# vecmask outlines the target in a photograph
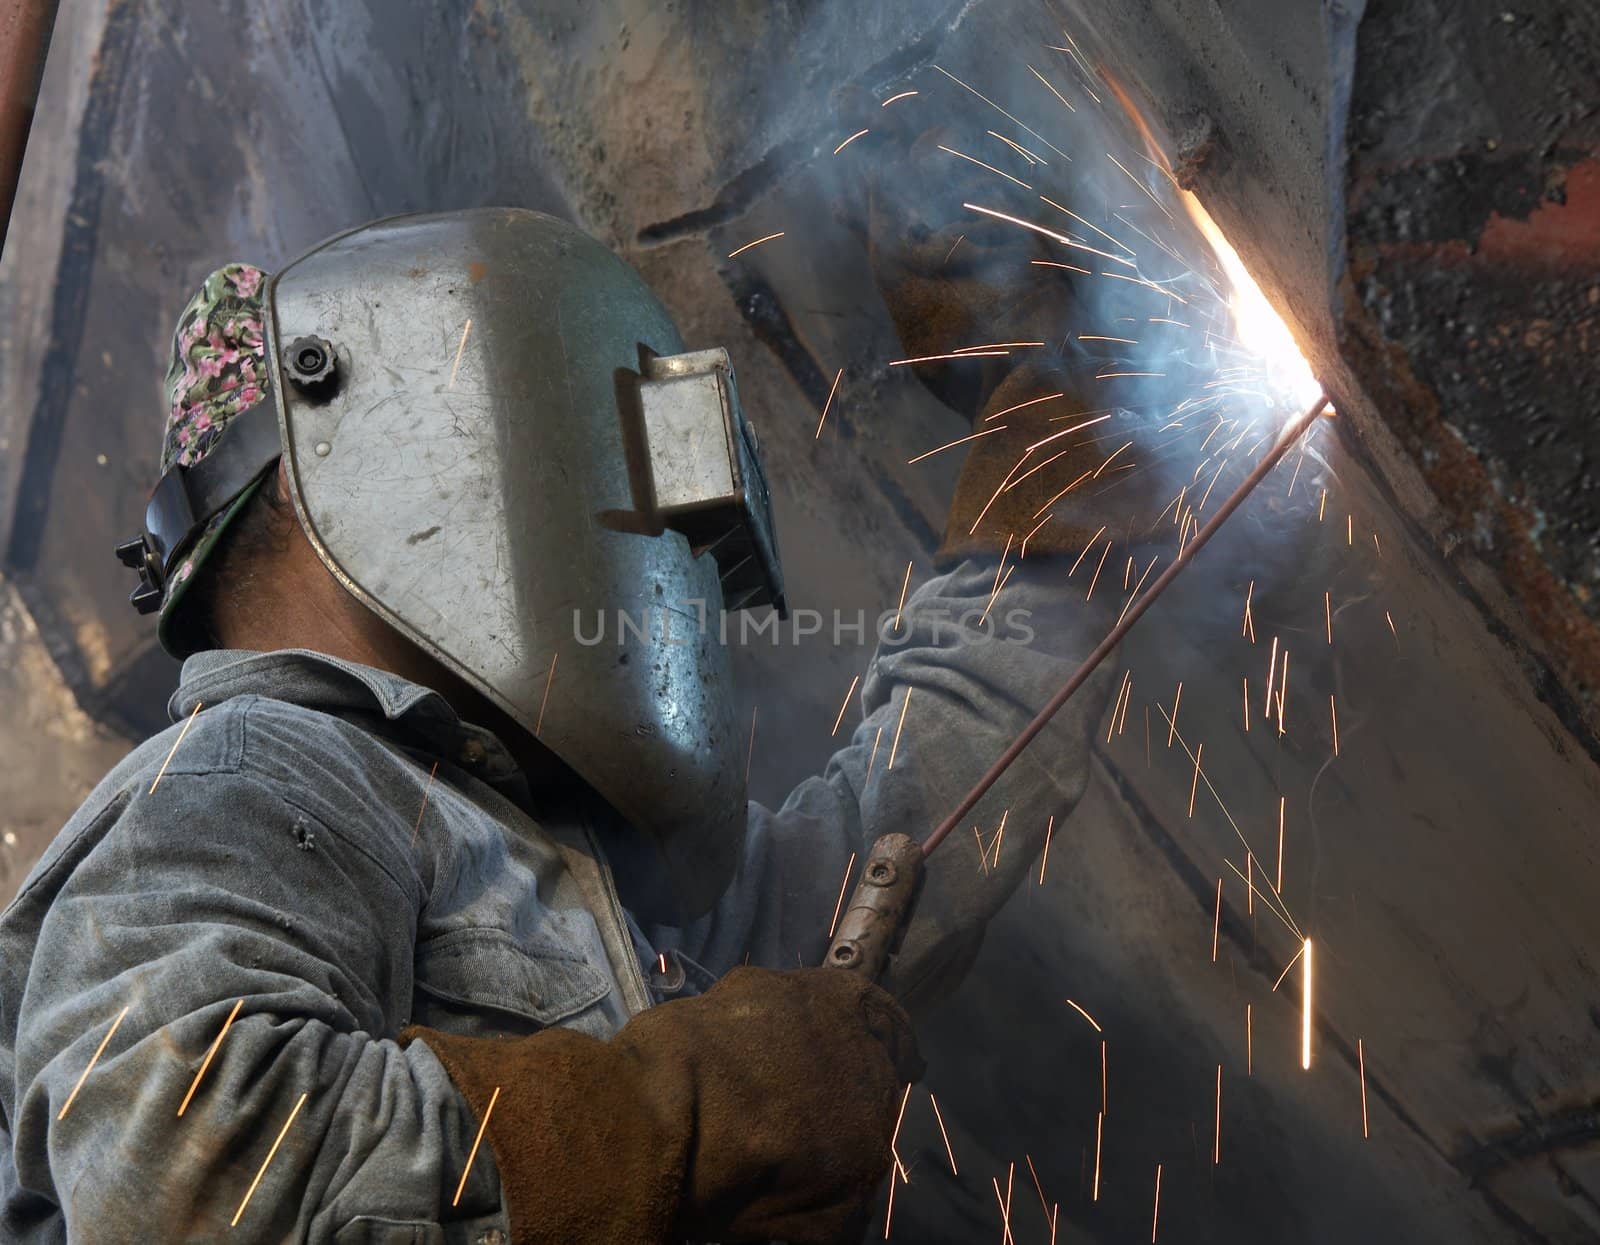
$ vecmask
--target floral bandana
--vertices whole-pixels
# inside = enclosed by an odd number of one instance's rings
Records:
[[[162,474],[174,465],[192,467],[214,450],[231,419],[259,403],[269,393],[260,292],[266,274],[251,265],[233,262],[213,272],[183,310],[175,330],[171,360],[166,378],[168,413],[160,464]],[[255,491],[253,484],[236,501],[209,521],[173,573],[161,611],[159,628],[162,644],[175,656],[186,656],[170,621],[184,588],[229,521]]]

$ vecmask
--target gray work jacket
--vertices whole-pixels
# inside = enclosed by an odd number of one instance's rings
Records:
[[[891,829],[925,835],[1108,627],[1121,603],[1109,591],[1087,606],[1059,563],[1040,576],[1017,573],[994,600],[995,569],[969,564],[922,587],[873,658],[862,688],[864,718],[825,769],[774,810],[752,804],[740,873],[712,913],[685,929],[642,929],[623,911],[604,853],[605,825],[580,809],[535,819],[539,803],[496,738],[460,720],[438,694],[389,674],[308,651],[207,652],[188,659],[170,709],[175,726],[136,749],[100,783],[41,858],[0,921],[0,1232],[4,1241],[303,1240],[340,1243],[508,1240],[494,1157],[485,1146],[467,1166],[478,1122],[424,1042],[401,1049],[394,1037],[408,1022],[470,1034],[522,1034],[558,1024],[606,1037],[668,989],[697,988],[743,960],[781,968],[820,961],[850,855]],[[908,989],[960,970],[988,918],[1031,867],[1050,817],[1059,826],[1086,783],[1087,737],[1108,698],[1104,671],[973,813],[988,843],[1004,817],[1006,834],[991,860],[966,827],[935,857],[896,975]]]

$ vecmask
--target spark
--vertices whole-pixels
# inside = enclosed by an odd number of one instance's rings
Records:
[[[308,1092],[303,1092],[284,1124],[245,1195],[229,1226],[236,1226],[255,1191],[288,1131],[308,1097]]]
[[[1334,757],[1339,756],[1339,743],[1336,708],[1333,694],[1330,694],[1330,715],[1332,727],[1332,738]]]
[[[1218,959],[1220,928],[1220,919],[1223,879],[1219,877],[1217,885],[1213,937],[1213,943],[1211,960],[1215,964]]]
[[[980,438],[1005,429],[1008,425],[998,425],[993,428],[974,433],[937,447],[907,461],[907,465],[912,465],[946,449]]]
[[[1064,235],[1024,219],[968,202],[963,202],[962,207],[991,217],[1011,223],[1040,234],[1063,245],[1074,245],[1071,239]]]
[[[990,610],[1016,568],[1014,564],[1005,570],[1004,576],[996,586],[980,618],[978,625],[981,628]]]
[[[1043,1211],[1048,1218],[1051,1214],[1050,1205],[1042,1190],[1042,1184],[1032,1163],[1031,1155],[1025,1153],[1025,1159],[1040,1198]]]
[[[1096,379],[1103,379],[1137,377],[1150,377],[1159,378],[1164,377],[1167,373],[1159,372],[1131,371],[1113,372],[1096,374]]]
[[[1131,667],[1125,674],[1110,716],[1110,726],[1107,733],[1106,741],[1109,745],[1115,729],[1118,714],[1121,709],[1124,694],[1129,690],[1131,679]]]
[[[1252,1008],[1251,1004],[1247,1003],[1246,1010],[1247,1062],[1247,1076],[1253,1076],[1253,1039]]]
[[[964,239],[964,234],[960,234],[952,245],[944,258],[941,262],[941,268],[946,264],[953,255],[955,250]]]
[[[1092,580],[1086,597],[1086,601],[1092,598],[1092,594],[1101,569],[1112,546],[1112,542],[1108,541],[1108,544],[1097,567],[1095,574]]]
[[[1382,557],[1381,548],[1378,538],[1378,534],[1374,531],[1373,535],[1373,539],[1377,556]]]
[[[891,1139],[890,1146],[891,1152],[896,1155],[896,1161],[898,1166],[898,1157],[896,1149],[896,1145],[912,1087],[912,1083],[908,1082],[903,1093],[895,1127]]]
[[[1246,872],[1247,894],[1247,915],[1253,915],[1253,899],[1254,895],[1253,876],[1253,852],[1247,851],[1247,865]]]
[[[844,872],[838,899],[831,923],[828,935],[830,942],[836,931],[839,918],[842,911],[842,904],[845,896],[854,862],[856,858],[856,853],[852,852]]]
[[[209,1049],[197,1073],[177,1111],[177,1115],[180,1119],[186,1110],[203,1077],[242,1005],[243,1000],[241,996],[235,1003],[219,1033]]]
[[[1152,1228],[1151,1243],[1155,1245],[1157,1238],[1159,1207],[1159,1202],[1161,1183],[1162,1165],[1158,1163],[1156,1171],[1154,1204],[1152,1220]]]
[[[1022,123],[991,100],[939,66],[934,64],[933,68],[975,95],[1022,129],[1038,139],[1064,159],[1070,161],[1070,157],[1050,143],[1034,130]]]
[[[1216,1098],[1213,1155],[1213,1166],[1220,1165],[1220,1124],[1222,1081],[1222,1065],[1220,1062],[1217,1066],[1216,1079]]]
[[[1244,730],[1247,734],[1249,730],[1249,705],[1248,676],[1243,676],[1243,718]]]
[[[1172,745],[1175,734],[1176,724],[1176,718],[1181,700],[1182,679],[1177,684],[1173,709],[1169,719],[1169,737],[1167,743],[1169,750]]]
[[[1359,1066],[1363,1132],[1364,1139],[1369,1138],[1369,1130],[1367,1100],[1364,1064],[1364,1047],[1362,1039],[1358,1038],[1358,1062]]]
[[[885,1241],[889,1239],[890,1229],[892,1222],[892,1215],[894,1202],[895,1186],[895,1181],[892,1174],[890,1183],[888,1203],[886,1214],[884,1237]]]
[[[1101,1111],[1102,1115],[1108,1111],[1107,1087],[1108,1082],[1107,1073],[1107,1042],[1103,1039],[1101,1043],[1102,1085],[1102,1106]]]
[[[1046,344],[1041,341],[1010,341],[1006,342],[987,343],[957,348],[956,354],[967,354],[976,352],[1006,348],[1041,347]]]
[[[1095,418],[1084,421],[1066,429],[1053,433],[1049,436],[1031,444],[1028,448],[1030,452],[1046,444],[1104,421],[1110,418],[1110,411]],[[1054,422],[1058,419],[1067,417],[1052,417],[1050,422]]]
[[[1385,616],[1392,634],[1394,637],[1398,648],[1398,636],[1392,616],[1388,610],[1385,610]]]
[[[1195,765],[1191,791],[1191,798],[1189,803],[1188,816],[1192,818],[1194,810],[1195,797],[1197,790],[1197,785],[1201,770],[1201,756],[1203,752],[1203,743],[1198,746],[1194,757]]]
[[[727,258],[731,259],[748,250],[763,243],[785,236],[785,231],[779,231],[742,245],[729,254]]]
[[[458,1205],[474,1160],[479,1148],[491,1114],[500,1093],[500,1086],[495,1086],[488,1104],[486,1108],[452,1201],[451,1206]]]
[[[841,142],[833,151],[832,154],[836,155],[857,139],[869,133],[869,129],[865,128],[854,133]]]
[[[952,148],[939,144],[936,149],[966,160],[1011,182],[1026,190],[1032,191],[1033,187],[989,164]]]
[[[1141,180],[1118,161],[1107,151],[1107,158],[1121,170],[1162,212],[1170,222],[1175,223],[1171,214],[1167,209],[1145,185]]]
[[[1323,521],[1324,517],[1327,497],[1327,490],[1324,486],[1322,490],[1318,518],[1319,523]]]
[[[1287,497],[1292,497],[1293,489],[1296,482],[1305,457],[1305,452],[1303,448],[1296,462],[1296,464],[1287,493]]]
[[[1081,334],[1077,337],[1079,341],[1104,341],[1131,344],[1140,344],[1137,340],[1111,336],[1101,335],[1087,335]]]
[[[1096,1144],[1092,1200],[1097,1203],[1099,1193],[1104,1111],[1100,1111],[1097,1115]]]
[[[953,1175],[959,1174],[948,1134],[935,1098],[930,1089],[930,1099],[947,1153]]]
[[[889,367],[921,364],[935,361],[1008,356],[1010,351],[1004,349],[992,350],[969,349],[962,351],[956,351],[940,354],[894,360],[888,363]]]
[[[993,846],[994,855],[992,865],[997,870],[1001,845],[1003,840],[1003,834],[1009,813],[1009,807],[1002,814],[1002,818],[997,831]]]
[[[1311,1063],[1311,1050],[1313,999],[1313,949],[1312,942],[1308,937],[1303,944],[1304,961],[1302,979],[1301,1061],[1303,1069],[1309,1070]]]
[[[832,730],[829,737],[836,736],[843,717],[849,705],[854,692],[860,680],[860,675],[855,675],[845,697],[842,702]]]
[[[1333,642],[1331,624],[1331,592],[1325,592],[1325,613],[1327,640],[1328,644],[1331,646]]]
[[[1105,525],[1103,525],[1094,535],[1074,563],[1069,573],[1068,579],[1074,574],[1078,566],[1086,555],[1106,529]]]
[[[1019,547],[1019,558],[1025,558],[1027,541],[1035,534],[1047,523],[1055,516],[1047,514],[1034,525],[1024,537]]]
[[[1045,512],[1058,500],[1084,480],[1091,477],[1092,472],[1085,471],[1052,497],[1034,513],[1036,516]],[[1104,526],[1099,530],[1104,531]]]
[[[992,1183],[1002,1213],[1003,1225],[1003,1245],[1010,1245],[1013,1241],[1009,1223],[1009,1197],[1002,1197],[998,1183],[997,1177],[991,1177]],[[1010,1180],[1008,1176],[1008,1192],[1010,1185]],[[1011,1167],[1014,1173],[1014,1162]]]
[[[1053,813],[1048,818],[1046,840],[1041,860],[1041,866],[1038,884],[1043,885],[1053,827]]]
[[[1122,734],[1125,727],[1126,716],[1128,709],[1131,704],[1131,677],[1130,682],[1128,695],[1123,704],[1122,711],[1117,730],[1119,736]]]
[[[987,416],[985,422],[988,422],[1021,409],[1065,396],[1063,392],[1056,392],[1022,402]]]
[[[459,367],[462,360],[464,350],[472,324],[470,316],[465,322],[458,345],[447,386],[447,390],[453,389]]]
[[[1019,154],[1032,165],[1048,165],[1047,161],[1017,142],[992,130],[987,130],[986,133],[1005,144]]]
[[[828,394],[813,440],[820,439],[820,435],[842,376],[842,368],[837,371],[836,376]]]
[[[420,829],[420,824],[425,812],[428,799],[438,766],[437,759],[431,768],[429,778],[425,788],[424,793],[411,838],[411,846],[414,846],[417,835]],[[181,1108],[179,1114],[182,1115]]]
[[[1353,514],[1347,514],[1347,546],[1353,544]]]
[[[1305,950],[1305,943],[1303,942],[1301,948],[1296,954],[1286,965],[1279,977],[1275,982],[1271,992],[1275,992],[1281,984],[1295,964],[1299,961]]]
[[[915,90],[908,90],[892,96],[884,100],[880,106],[885,108],[892,103],[902,99],[918,95],[919,92]]]
[[[902,709],[897,726],[891,749],[891,754],[886,768],[892,770],[905,721],[913,686],[907,685],[905,697],[902,702]]]
[[[1189,301],[1170,289],[1165,288],[1146,278],[1110,272],[1102,272],[1097,275],[1114,279],[1119,279],[1143,286],[1161,294],[1187,306]]]
[[[541,700],[540,710],[536,722],[535,737],[539,736],[542,729],[542,722],[553,682],[553,677],[559,655],[559,651],[553,652],[544,690]]]
[[[910,577],[913,565],[913,561],[908,561],[907,567],[895,616],[894,629],[898,631],[909,584]]]
[[[159,782],[164,775],[170,763],[202,706],[203,702],[197,701],[178,737],[175,741],[150,787],[149,794],[153,794]]]
[[[1278,733],[1281,737],[1285,733],[1284,722],[1287,681],[1289,666],[1289,654],[1285,648],[1283,657],[1281,681],[1277,699],[1278,707]]]
[[[753,755],[753,751],[756,735],[756,719],[759,706],[752,708],[752,717],[747,755],[747,761],[745,777],[745,781],[748,786]]]
[[[1071,998],[1067,998],[1065,1001],[1087,1020],[1097,1033],[1103,1033],[1102,1027],[1087,1010]]]
[[[127,1004],[118,1014],[100,1043],[91,1059],[78,1079],[57,1117],[58,1122],[64,1118],[93,1068],[103,1053],[131,1006]]]
[[[1070,111],[1075,112],[1074,106],[1040,73],[1029,64],[1028,70]]]
[[[1093,275],[1091,270],[1062,262],[1034,259],[1029,261],[1032,266],[1045,266],[1054,267],[1087,275]]]
[[[1286,797],[1280,795],[1280,813],[1278,839],[1277,869],[1275,890],[1281,893],[1282,884],[1284,835],[1286,808]]]

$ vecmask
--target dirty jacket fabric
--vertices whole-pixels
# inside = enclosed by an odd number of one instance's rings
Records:
[[[669,991],[698,989],[740,961],[779,967],[819,962],[850,857],[891,829],[925,835],[1109,626],[1122,602],[1107,591],[1087,605],[1059,563],[1015,574],[995,599],[996,568],[968,563],[917,592],[863,680],[862,719],[820,776],[801,784],[776,811],[752,804],[740,873],[712,913],[686,929],[641,928],[625,914],[605,861],[606,813],[571,802],[543,810],[498,740],[458,718],[437,694],[389,674],[308,651],[202,653],[186,662],[168,730],[135,750],[97,787],[40,860],[0,921],[0,1235],[6,1241],[200,1240],[496,1243],[509,1239],[494,1159],[486,1146],[467,1164],[478,1123],[425,1043],[395,1042],[407,1023],[474,1035],[519,1035],[557,1024],[604,1037]],[[972,824],[936,855],[895,979],[909,991],[949,978],[974,954],[985,920],[1031,867],[1047,825],[1059,826],[1085,787],[1088,736],[1110,696],[1104,670],[973,813]]]

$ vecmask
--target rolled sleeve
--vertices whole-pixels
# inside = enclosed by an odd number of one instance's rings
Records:
[[[159,1239],[446,1241],[446,1225],[502,1221],[493,1156],[480,1151],[458,1207],[451,1204],[478,1122],[425,1045],[403,1049],[393,1040],[409,1003],[418,887],[404,851],[382,852],[381,836],[328,826],[246,773],[175,773],[152,794],[142,783],[130,786],[31,887],[50,892],[31,961],[15,1040],[13,1158],[18,1185],[61,1206],[70,1239],[101,1239],[142,1223]]]

